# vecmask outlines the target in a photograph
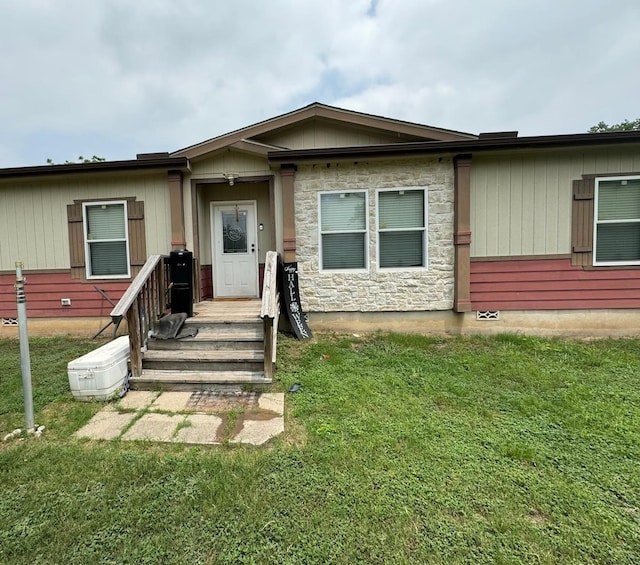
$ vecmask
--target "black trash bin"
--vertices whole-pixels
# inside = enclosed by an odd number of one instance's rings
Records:
[[[193,317],[193,253],[185,249],[180,250],[171,251],[169,260],[172,285],[171,290],[171,313],[186,313],[188,317]]]

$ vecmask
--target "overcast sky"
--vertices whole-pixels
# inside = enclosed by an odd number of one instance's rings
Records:
[[[640,117],[640,0],[0,0],[0,167],[46,164],[47,157],[59,162],[97,155],[110,159],[133,159],[138,152],[172,151],[318,101],[329,105],[467,132],[519,130],[521,136],[583,132],[601,120],[612,123]]]

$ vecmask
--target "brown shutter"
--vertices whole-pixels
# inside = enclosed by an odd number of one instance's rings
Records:
[[[130,253],[131,274],[134,278],[145,263],[147,258],[146,253],[146,241],[144,215],[144,201],[128,201],[127,205],[128,225]]]
[[[86,274],[85,267],[85,252],[83,226],[83,210],[82,203],[75,203],[67,206],[70,257],[71,277],[75,279],[84,278]]]
[[[593,262],[593,238],[594,206],[595,178],[573,180],[572,228],[572,264],[580,266],[591,266]]]

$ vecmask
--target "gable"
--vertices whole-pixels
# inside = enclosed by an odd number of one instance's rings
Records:
[[[211,139],[174,152],[170,156],[194,159],[226,147],[254,143],[253,147],[243,147],[265,155],[264,149],[269,146],[273,149],[315,148],[352,146],[354,139],[357,145],[369,145],[423,141],[457,141],[477,139],[476,135],[346,110],[318,103],[314,103],[297,110]]]
[[[307,149],[385,144],[418,141],[424,141],[423,137],[398,132],[394,133],[377,128],[358,126],[321,118],[314,117],[298,124],[259,136],[253,139],[266,144],[287,149]]]

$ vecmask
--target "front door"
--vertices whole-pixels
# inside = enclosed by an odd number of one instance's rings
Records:
[[[212,253],[213,257],[212,266],[214,297],[258,297],[258,265],[256,203],[252,201],[240,201],[242,202],[227,203],[211,202],[211,213]]]

